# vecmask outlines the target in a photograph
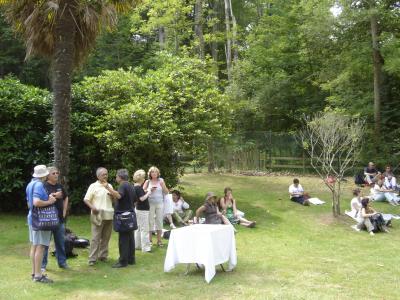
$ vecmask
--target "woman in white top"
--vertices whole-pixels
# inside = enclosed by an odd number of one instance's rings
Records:
[[[383,185],[385,188],[386,189],[385,196],[389,203],[390,203],[393,205],[399,205],[400,198],[399,197],[397,193],[397,186],[396,179],[393,175],[392,173],[388,173],[386,177],[385,176]]]
[[[378,180],[378,181],[371,190],[372,197],[374,201],[387,201],[393,205],[398,205],[397,201],[399,200],[397,196],[394,192],[394,190],[387,189],[383,184],[383,180]]]
[[[151,232],[155,225],[157,233],[157,245],[162,248],[163,244],[161,238],[162,231],[163,227],[163,211],[164,207],[163,203],[164,199],[164,194],[168,194],[168,190],[164,181],[160,176],[160,172],[158,168],[152,165],[148,172],[148,181],[147,179],[142,188],[146,191],[150,190],[152,191],[148,199],[150,207],[149,214],[149,225],[150,231],[149,238],[151,243],[152,237]]]
[[[361,190],[358,188],[357,188],[353,190],[353,196],[354,196],[350,203],[351,209],[350,213],[352,217],[358,221],[360,216],[360,212],[362,207],[361,202],[362,199],[361,194]]]

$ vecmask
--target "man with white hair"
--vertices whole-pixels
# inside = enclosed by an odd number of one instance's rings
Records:
[[[67,260],[65,249],[65,221],[68,205],[68,196],[63,186],[58,182],[59,178],[59,171],[56,167],[52,166],[47,168],[48,172],[47,179],[44,185],[47,193],[53,195],[56,199],[56,205],[60,222],[56,229],[52,230],[56,252],[55,252],[59,268],[68,269]],[[48,260],[48,247],[46,247],[44,252],[44,256],[42,264],[42,271],[46,269]]]
[[[34,282],[45,283],[52,283],[53,281],[42,274],[41,267],[45,246],[49,246],[51,235],[51,231],[33,230],[32,225],[32,210],[36,207],[44,207],[55,203],[56,199],[53,195],[48,195],[44,187],[43,182],[48,174],[48,171],[45,165],[38,165],[34,167],[33,177],[26,189],[26,198],[29,210],[28,216],[29,236],[31,244],[30,255],[32,263],[32,279]]]
[[[90,185],[84,198],[85,204],[91,209],[91,229],[92,237],[89,255],[89,266],[94,266],[97,260],[106,261],[108,256],[108,246],[112,231],[112,223],[114,211],[112,204],[112,197],[108,189],[112,189],[112,186],[107,182],[108,176],[108,172],[106,168],[101,167],[97,169],[96,174],[98,180]]]

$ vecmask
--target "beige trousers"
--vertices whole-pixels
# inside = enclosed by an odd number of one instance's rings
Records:
[[[151,231],[153,231],[155,226],[156,231],[157,230],[162,230],[163,228],[163,212],[164,206],[162,202],[161,203],[155,204],[150,203],[149,218],[149,226]]]
[[[364,220],[359,222],[357,225],[357,228],[362,229],[365,227],[366,227],[367,231],[370,232],[374,229],[374,227],[371,222],[369,218],[364,218]]]
[[[112,220],[103,220],[99,226],[91,223],[91,231],[92,237],[89,254],[89,260],[94,262],[98,259],[106,259],[108,255],[108,246],[112,231]]]

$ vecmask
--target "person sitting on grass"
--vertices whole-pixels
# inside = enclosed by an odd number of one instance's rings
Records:
[[[290,201],[291,200],[305,206],[309,206],[308,195],[304,193],[304,189],[303,188],[299,182],[299,179],[295,178],[294,177],[293,184],[289,186]]]
[[[188,222],[191,217],[193,213],[189,208],[190,207],[188,203],[184,201],[185,200],[181,197],[181,193],[177,190],[174,190],[170,193],[172,194],[173,204],[173,212],[172,216],[175,221],[179,224],[184,226],[188,225]]]
[[[361,189],[357,188],[353,190],[353,196],[354,196],[350,203],[351,210],[350,213],[351,216],[356,219],[359,217],[361,210],[362,207],[361,202],[362,199],[361,194]]]
[[[196,217],[194,221],[194,222],[198,222],[199,219],[202,213],[205,217],[205,224],[223,224],[230,225],[232,226],[228,219],[219,211],[218,206],[217,204],[218,200],[217,196],[212,192],[208,192],[206,195],[205,203],[200,207],[196,210]]]
[[[382,180],[378,180],[377,182],[371,190],[371,193],[373,201],[387,201],[391,204],[396,206],[397,204],[398,206],[398,200],[400,200],[393,190],[389,189],[385,187]]]
[[[359,219],[358,224],[352,227],[357,231],[359,231],[365,227],[370,234],[370,235],[374,235],[374,230],[377,231],[389,232],[386,226],[385,221],[383,218],[382,214],[376,211],[371,207],[370,202],[368,198],[363,198],[361,201],[362,206]]]
[[[222,214],[226,216],[232,225],[236,224],[240,224],[246,227],[252,228],[255,227],[256,223],[255,221],[250,221],[239,215],[237,209],[236,205],[236,201],[233,197],[232,194],[232,190],[229,186],[224,189],[224,194],[225,196],[221,198],[219,203],[221,208]]]
[[[388,200],[389,202],[399,204],[400,199],[398,195],[398,189],[396,179],[393,174],[394,173],[387,173],[386,177],[384,178],[384,182],[383,184],[385,188],[388,192],[387,191],[387,196],[385,193],[386,198],[390,198]]]
[[[369,162],[367,167],[364,168],[364,172],[365,180],[367,184],[372,185],[379,180],[380,174],[380,173],[376,168],[374,163],[373,162]]]

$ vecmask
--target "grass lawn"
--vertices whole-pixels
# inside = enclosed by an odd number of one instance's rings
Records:
[[[26,217],[4,214],[0,216],[0,258],[1,264],[0,299],[200,299],[400,299],[399,282],[400,275],[399,258],[400,235],[399,222],[395,220],[390,234],[379,233],[372,237],[365,232],[355,232],[349,227],[354,223],[347,217],[332,219],[329,193],[318,178],[301,178],[302,186],[313,195],[328,202],[322,206],[303,207],[288,200],[287,189],[292,177],[251,177],[224,175],[187,175],[181,179],[185,198],[195,210],[202,202],[206,191],[213,191],[221,195],[225,186],[230,186],[241,210],[245,212],[248,219],[257,220],[257,226],[254,230],[237,226],[238,232],[236,237],[238,260],[237,268],[232,273],[224,273],[219,270],[209,285],[204,280],[204,272],[192,269],[188,276],[183,275],[186,266],[180,265],[170,273],[162,272],[166,249],[157,249],[151,254],[136,253],[137,265],[122,269],[111,269],[112,265],[118,257],[117,234],[113,233],[110,243],[110,261],[90,268],[87,264],[88,249],[74,250],[79,256],[68,261],[71,270],[59,270],[53,257],[49,259],[48,274],[56,282],[50,286],[31,282],[30,277],[31,266],[28,256]],[[71,216],[67,226],[80,236],[90,238],[89,216]],[[381,203],[373,206],[383,212],[400,213],[400,208]],[[348,183],[342,202],[342,210],[348,209],[352,185]]]

